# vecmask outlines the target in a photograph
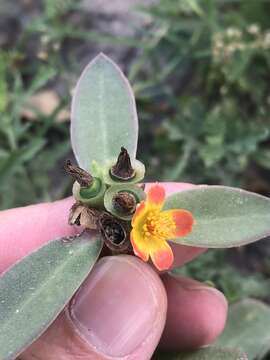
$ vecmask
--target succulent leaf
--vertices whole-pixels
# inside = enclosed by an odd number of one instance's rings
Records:
[[[65,238],[52,241],[27,256],[17,263],[3,274],[0,278],[0,360],[12,360],[44,332],[62,310],[89,273],[96,261],[102,248],[102,242],[99,235],[93,232],[84,232],[79,236],[66,239]]]
[[[138,122],[135,101],[133,93],[128,81],[119,68],[113,61],[103,54],[99,54],[95,59],[90,62],[83,72],[76,86],[72,102],[71,125],[71,138],[73,150],[78,163],[82,168],[88,171],[91,170],[91,165],[94,160],[101,167],[109,161],[115,161],[120,151],[121,145],[127,149],[132,161],[135,159],[137,146],[138,132]]]
[[[217,248],[224,248],[244,245],[253,242],[270,235],[270,199],[260,195],[240,189],[221,186],[200,186],[196,188],[174,194],[168,197],[165,202],[164,209],[175,209],[180,208],[188,210],[193,214],[195,222],[191,233],[184,237],[178,238],[172,241],[190,246]]]

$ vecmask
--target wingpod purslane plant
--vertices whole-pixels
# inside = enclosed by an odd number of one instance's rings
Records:
[[[0,360],[14,360],[21,352],[43,333],[63,309],[88,275],[98,259],[107,254],[128,254],[137,256],[144,261],[151,261],[158,270],[169,270],[173,262],[173,254],[170,243],[199,247],[220,248],[239,246],[256,241],[270,234],[270,200],[260,195],[239,189],[221,186],[198,186],[166,197],[163,185],[157,182],[145,191],[143,182],[145,167],[136,157],[138,134],[138,122],[135,101],[131,87],[121,71],[107,56],[100,54],[86,67],[77,84],[72,101],[71,132],[71,142],[77,164],[67,161],[64,167],[67,173],[74,179],[73,191],[74,201],[67,222],[81,230],[81,235],[53,240],[22,259],[0,277]]]

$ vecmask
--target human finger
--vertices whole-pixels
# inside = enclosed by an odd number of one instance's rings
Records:
[[[161,339],[160,346],[165,349],[184,350],[195,349],[213,343],[216,338],[220,335],[224,328],[227,316],[227,311],[228,307],[227,302],[223,294],[218,290],[205,284],[199,282],[192,279],[167,274],[162,277],[164,285],[166,289],[168,300],[168,307],[166,325]]]

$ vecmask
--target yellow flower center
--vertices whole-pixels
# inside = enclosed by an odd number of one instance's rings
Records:
[[[146,217],[145,222],[143,226],[143,235],[149,240],[154,238],[157,240],[165,240],[170,238],[176,228],[175,222],[170,214],[163,213],[157,210],[151,210],[153,211],[149,211]]]

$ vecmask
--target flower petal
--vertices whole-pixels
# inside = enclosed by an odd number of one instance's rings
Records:
[[[139,257],[144,261],[147,262],[149,258],[149,253],[148,248],[141,237],[139,235],[137,231],[136,233],[133,229],[130,234],[130,239],[133,249],[135,255]]]
[[[145,202],[143,201],[141,201],[137,206],[136,210],[132,218],[132,225],[133,227],[136,221],[137,221],[141,214],[142,215],[143,215],[145,208]]]
[[[173,264],[174,256],[171,248],[168,243],[165,241],[159,244],[161,245],[151,250],[150,254],[152,261],[158,270],[162,271],[165,270],[169,269],[172,265]]]
[[[174,210],[164,211],[164,213],[170,213],[175,223],[176,227],[175,231],[174,232],[174,237],[185,236],[191,232],[192,231],[192,227],[194,223],[194,219],[192,213],[186,210],[181,209],[178,209]]]
[[[165,198],[165,191],[164,187],[157,184],[155,185],[153,185],[149,190],[147,194],[147,203],[148,201],[150,206],[151,205],[157,206],[160,208],[161,208],[164,202]]]

